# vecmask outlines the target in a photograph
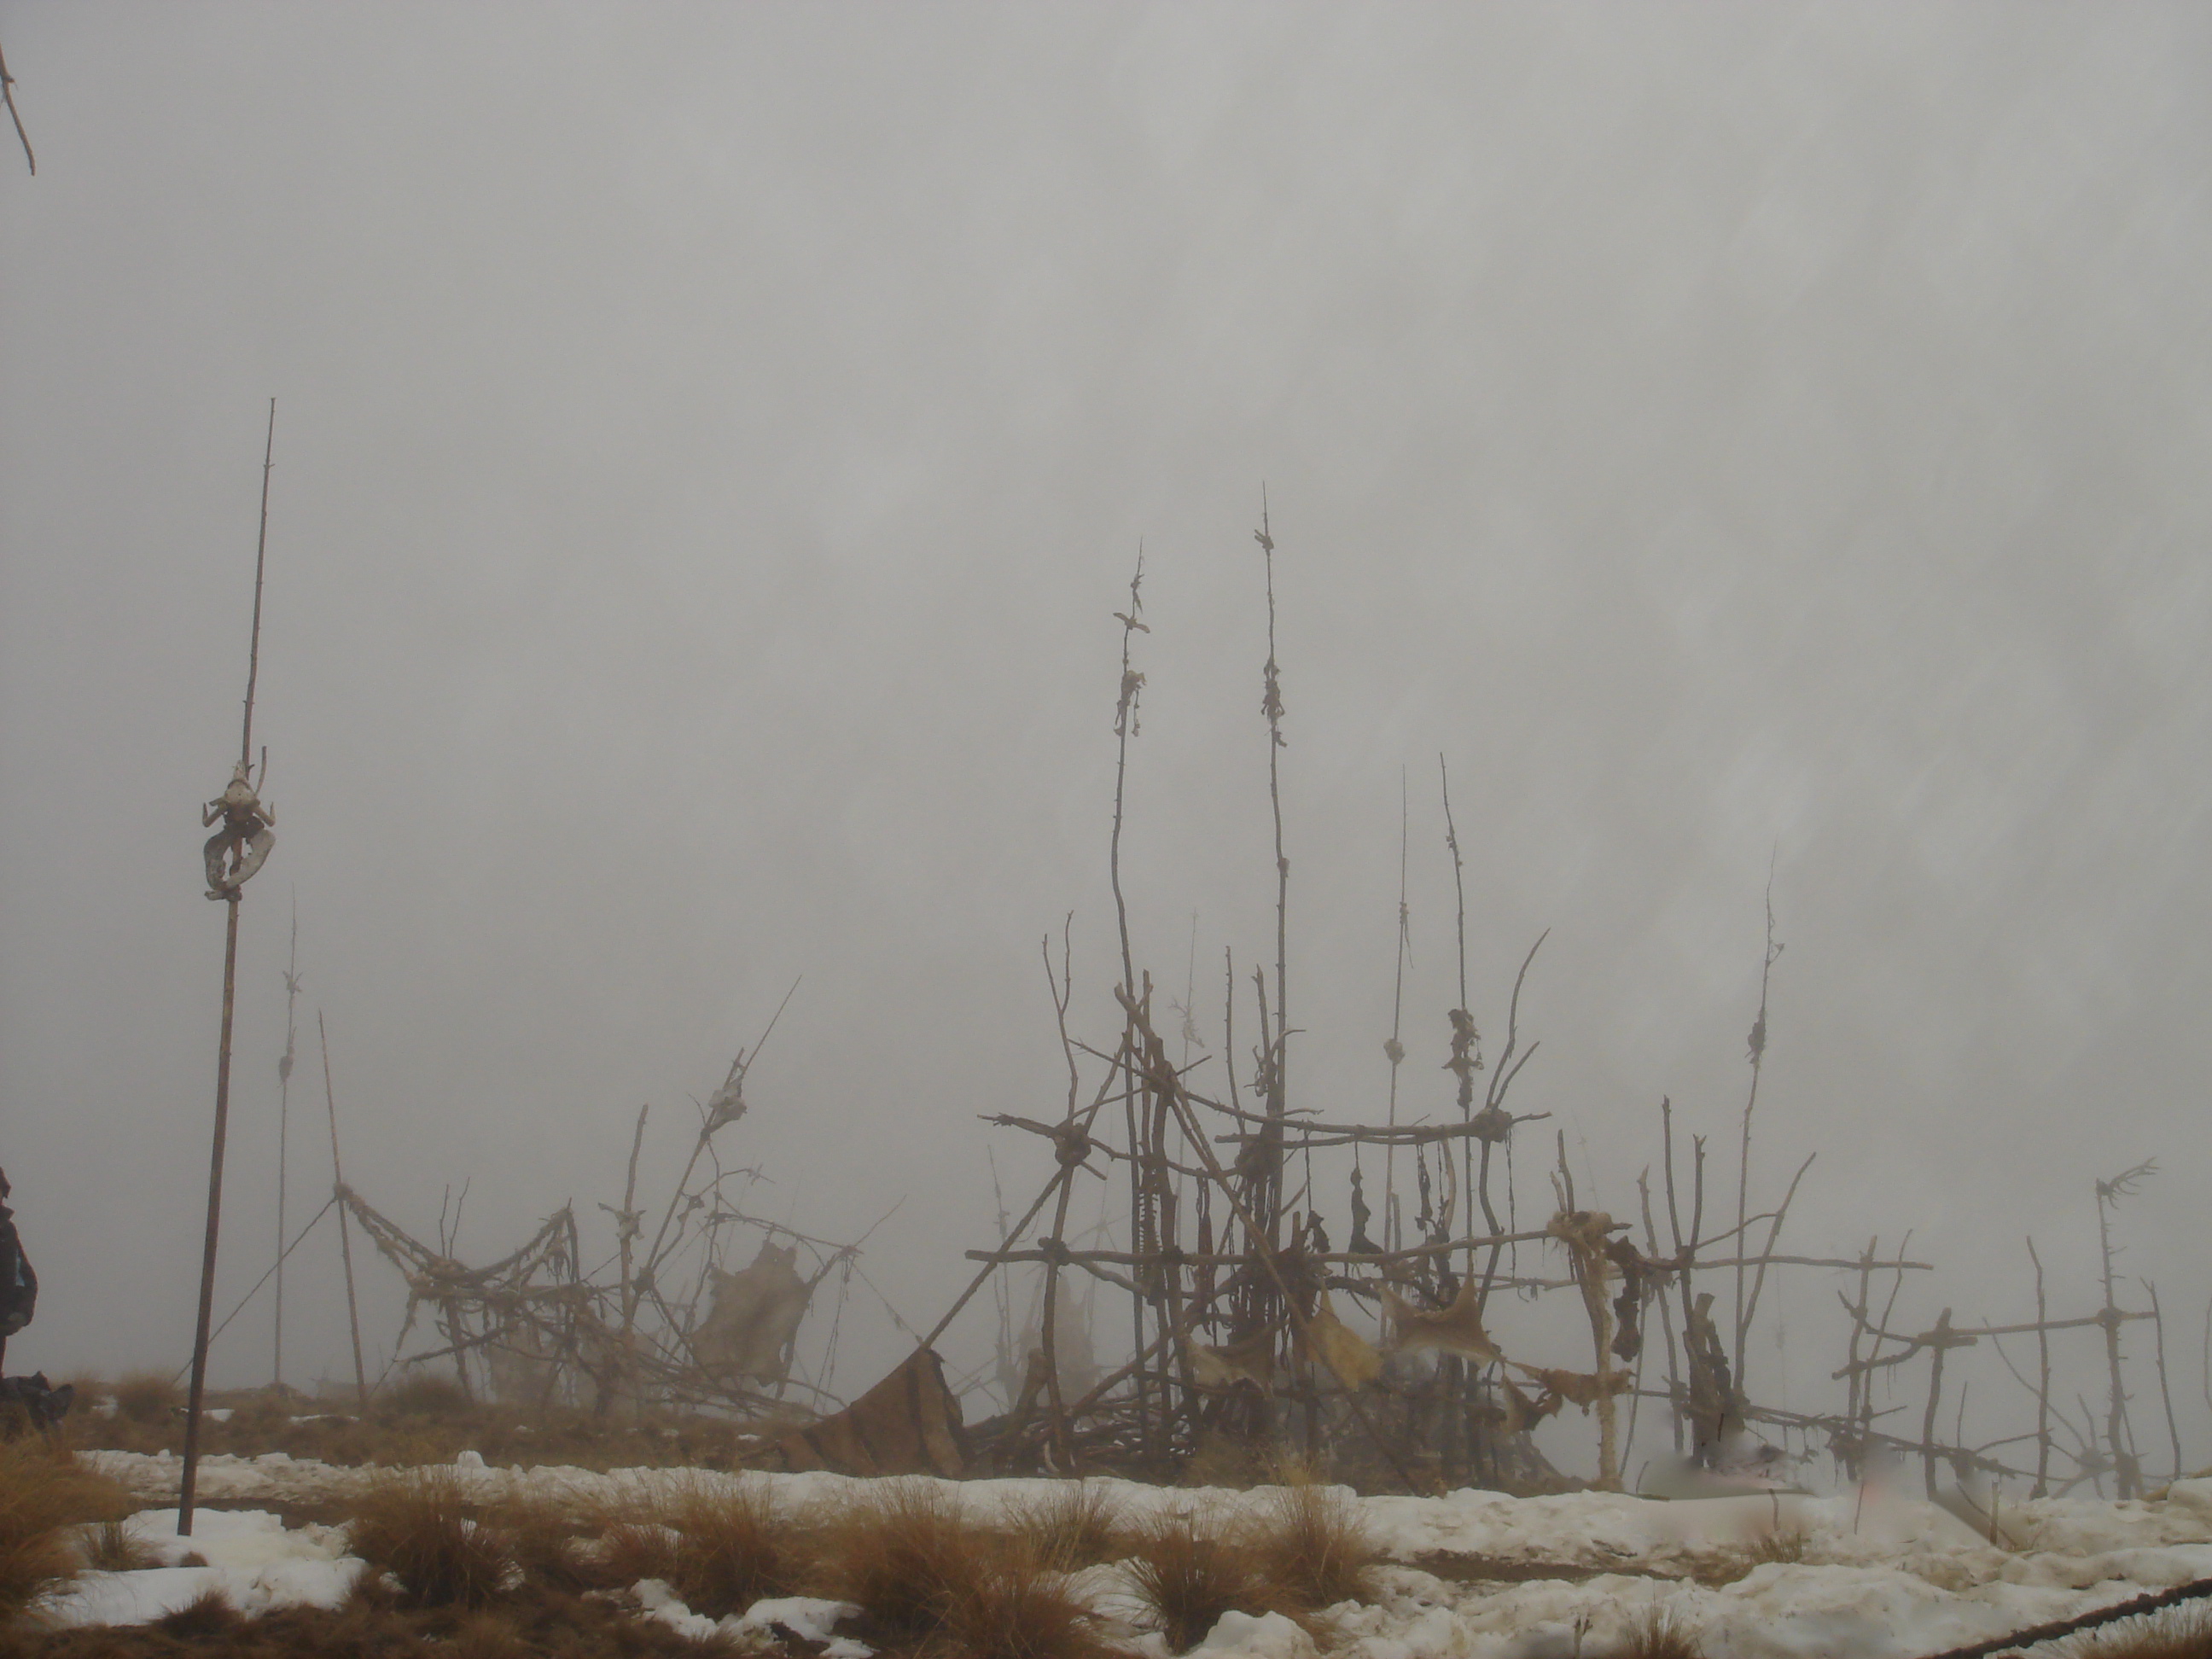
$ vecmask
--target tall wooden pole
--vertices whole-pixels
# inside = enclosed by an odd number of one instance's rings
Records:
[[[347,1210],[350,1194],[343,1180],[325,1017],[318,1009],[318,1029],[325,1084],[325,1091],[333,1165],[334,1194],[338,1202],[339,1225],[351,1340],[360,1408],[365,1415],[369,1398],[360,1330]]]
[[[284,977],[288,993],[286,1048],[278,1063],[280,1090],[279,1146],[276,1192],[277,1255],[275,1266],[275,1310],[272,1358],[272,1382],[283,1386],[283,1264],[287,1244],[286,1227],[289,1122],[289,1084],[295,1061],[295,1007],[300,982],[297,969],[297,915],[295,894],[291,928],[289,961]]]
[[[242,879],[224,892],[227,917],[215,1112],[202,1266],[188,1405],[178,1530],[180,1536],[190,1536],[193,1515],[218,1243],[232,1054],[235,974]],[[270,476],[273,465],[274,398],[270,404],[257,555],[247,686],[244,703],[240,766],[242,773],[252,762],[252,741],[267,529]]]

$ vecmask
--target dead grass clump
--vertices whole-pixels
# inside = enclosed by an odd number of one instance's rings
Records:
[[[186,1642],[206,1642],[213,1638],[228,1643],[244,1622],[243,1616],[228,1599],[220,1584],[211,1583],[189,1603],[152,1621],[154,1628],[163,1634]]]
[[[1248,1440],[1212,1430],[1202,1431],[1194,1448],[1184,1462],[1180,1476],[1182,1485],[1200,1487],[1249,1488],[1267,1480],[1273,1459],[1267,1449]]]
[[[1804,1559],[1809,1543],[1808,1534],[1803,1529],[1786,1528],[1769,1533],[1753,1540],[1746,1552],[1754,1565],[1800,1563]]]
[[[1802,1530],[1784,1529],[1697,1557],[1690,1565],[1691,1577],[1705,1588],[1721,1588],[1741,1580],[1762,1565],[1771,1564],[1790,1565],[1804,1561],[1809,1547],[1808,1535]]]
[[[152,1428],[162,1428],[173,1421],[176,1409],[184,1404],[184,1396],[175,1380],[167,1372],[139,1371],[125,1375],[117,1382],[112,1389],[115,1415],[129,1422]]]
[[[1069,1592],[1061,1574],[1048,1565],[1034,1540],[985,1528],[969,1518],[945,1489],[921,1480],[884,1482],[841,1509],[814,1517],[792,1553],[811,1552],[816,1589],[862,1607],[862,1638],[880,1648],[977,1659],[1091,1659],[1100,1651],[1087,1608]],[[786,1563],[786,1583],[802,1577],[797,1563]]]
[[[417,1371],[392,1387],[385,1395],[381,1403],[389,1413],[398,1416],[448,1420],[470,1415],[475,1408],[465,1389],[455,1379],[435,1373]]]
[[[1671,1609],[1655,1604],[1647,1606],[1630,1624],[1619,1652],[1621,1659],[1704,1659],[1704,1651],[1691,1632],[1675,1618]]]
[[[1270,1606],[1294,1614],[1367,1598],[1379,1550],[1358,1505],[1341,1489],[1311,1484],[1282,1486],[1269,1494],[1254,1525],[1252,1544]]]
[[[1103,1651],[1092,1630],[1088,1609],[1069,1591],[1063,1576],[1042,1566],[1034,1553],[1016,1544],[972,1559],[969,1570],[948,1586],[940,1637],[963,1659],[1087,1659]]]
[[[88,1522],[117,1519],[130,1511],[129,1498],[118,1485],[81,1467],[72,1456],[40,1438],[0,1443],[0,1614],[15,1612],[46,1590],[72,1577],[80,1567],[80,1554],[70,1528]]]
[[[450,1470],[431,1468],[375,1481],[363,1499],[349,1529],[353,1553],[398,1580],[405,1600],[419,1607],[480,1606],[499,1590],[513,1562],[505,1538],[493,1527],[480,1525],[471,1517],[462,1486]]]
[[[1159,1628],[1170,1651],[1187,1652],[1204,1638],[1225,1612],[1260,1610],[1267,1599],[1262,1565],[1251,1544],[1232,1530],[1203,1529],[1188,1516],[1157,1516],[1139,1530],[1134,1541],[1134,1558],[1128,1570],[1137,1597]]]
[[[503,1538],[514,1564],[528,1581],[566,1594],[611,1586],[603,1564],[582,1547],[584,1533],[590,1529],[574,1507],[538,1496],[519,1493],[494,1504],[483,1518]]]
[[[714,1638],[702,1643],[655,1620],[640,1618],[617,1598],[578,1596],[523,1589],[486,1610],[398,1608],[388,1595],[359,1595],[334,1609],[301,1606],[276,1608],[204,1634],[180,1635],[155,1625],[32,1631],[19,1626],[0,1632],[0,1659],[525,1659],[531,1655],[565,1659],[703,1659],[719,1654],[734,1656],[745,1650]]]
[[[691,1610],[714,1620],[744,1611],[757,1600],[793,1593],[799,1571],[768,1482],[746,1480],[730,1487],[694,1480],[675,1486],[657,1505],[659,1518],[677,1534],[670,1583]]]
[[[940,1632],[952,1603],[983,1565],[992,1541],[962,1515],[955,1501],[939,1487],[927,1481],[898,1480],[868,1492],[823,1521],[817,1535],[821,1578],[830,1595],[860,1604],[871,1624],[893,1644],[924,1642]]]
[[[80,1541],[85,1568],[97,1571],[117,1572],[145,1570],[160,1565],[159,1554],[130,1533],[122,1519],[115,1518],[97,1522],[82,1530]]]
[[[1009,1505],[1008,1520],[1012,1530],[1032,1551],[1042,1567],[1066,1573],[1117,1557],[1121,1523],[1121,1507],[1105,1487],[1081,1480],[1061,1483],[1048,1495]]]
[[[599,1577],[607,1587],[627,1587],[645,1579],[656,1579],[672,1583],[675,1576],[679,1536],[673,1530],[643,1515],[625,1515],[609,1522],[596,1545],[595,1558]]]
[[[453,1633],[452,1659],[529,1659],[532,1651],[514,1619],[500,1613],[485,1613],[471,1615]]]
[[[2122,1621],[2104,1629],[2075,1637],[2051,1650],[2062,1659],[2212,1659],[2212,1609],[2201,1603]]]

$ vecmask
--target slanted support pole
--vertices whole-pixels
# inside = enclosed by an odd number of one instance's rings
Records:
[[[257,871],[273,840],[267,828],[274,815],[263,808],[248,781],[253,759],[252,732],[273,441],[275,401],[270,399],[249,651],[249,670],[243,710],[240,757],[232,785],[209,806],[205,823],[222,823],[206,854],[210,896],[226,903],[226,939],[210,1168],[179,1499],[179,1536],[190,1536],[193,1515],[217,1253],[232,1054],[239,915],[244,883]],[[258,831],[258,848],[246,837]],[[227,878],[222,866],[229,859]]]

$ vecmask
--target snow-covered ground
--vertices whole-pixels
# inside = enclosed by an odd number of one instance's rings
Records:
[[[1532,1659],[1604,1653],[1652,1607],[1664,1610],[1716,1659],[1929,1654],[2212,1575],[2212,1480],[2191,1480],[2154,1502],[2042,1499],[2001,1507],[1993,1528],[1972,1527],[1945,1509],[1877,1486],[1826,1498],[1778,1493],[1669,1501],[1597,1492],[1521,1499],[1486,1492],[1358,1499],[1385,1559],[1372,1603],[1341,1605],[1318,1621],[1320,1650],[1347,1659]],[[149,1509],[129,1524],[166,1564],[147,1571],[87,1575],[48,1608],[57,1620],[75,1624],[139,1622],[184,1605],[215,1583],[246,1611],[292,1602],[335,1603],[359,1571],[340,1527],[285,1527],[269,1511],[202,1511],[190,1540],[175,1537],[175,1510]],[[830,1474],[722,1476],[695,1470],[496,1469],[465,1453],[453,1472],[484,1499],[512,1492],[579,1501],[641,1495],[674,1481],[767,1482],[791,1510],[843,1498],[862,1484]],[[203,1461],[202,1501],[302,1505],[345,1499],[377,1473],[269,1455]],[[1316,1651],[1316,1638],[1280,1615],[1231,1616],[1207,1638],[1206,1659],[1300,1659]],[[1121,1572],[1109,1565],[1078,1574],[1075,1588],[1099,1611],[1108,1637],[1156,1659],[1160,1640],[1140,1631]],[[1103,1481],[1130,1518],[1160,1510],[1226,1514],[1264,1498],[1226,1490],[1162,1488]],[[148,1500],[174,1499],[179,1470],[174,1457],[98,1452],[86,1459]],[[724,1627],[759,1633],[776,1624],[825,1640],[837,1615],[836,1604],[795,1600],[759,1606]],[[1057,1489],[1048,1480],[963,1482],[948,1489],[980,1520]],[[643,1613],[697,1635],[714,1627],[651,1581],[638,1588]],[[833,1659],[860,1659],[857,1644],[840,1643]]]

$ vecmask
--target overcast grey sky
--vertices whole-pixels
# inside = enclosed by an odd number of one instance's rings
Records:
[[[1039,1163],[974,1114],[1051,1111],[1064,1085],[1036,946],[1073,909],[1081,1025],[1113,1030],[1106,842],[1120,607],[1140,538],[1146,552],[1144,733],[1133,748],[1126,866],[1139,959],[1180,996],[1196,912],[1201,1030],[1218,1039],[1220,953],[1272,948],[1257,511],[1264,482],[1277,540],[1298,1071],[1307,1104],[1380,1115],[1404,769],[1413,803],[1408,1110],[1447,1110],[1451,896],[1434,778],[1449,753],[1468,867],[1477,1018],[1494,1034],[1514,963],[1547,927],[1522,1022],[1545,1045],[1518,1098],[1555,1116],[1603,1204],[1629,1210],[1663,1092],[1692,1129],[1733,1140],[1771,854],[1781,939],[1755,1178],[1821,1152],[1792,1232],[1826,1250],[1914,1228],[1963,1316],[2021,1312],[2031,1228],[2063,1299],[2090,1297],[2091,1178],[2155,1153],[2165,1170],[2125,1215],[2130,1257],[2202,1331],[2212,981],[2210,565],[2211,14],[2189,4],[837,7],[0,4],[39,176],[0,153],[0,760],[10,854],[0,866],[0,1146],[46,1297],[11,1366],[173,1364],[187,1347],[211,1099],[222,911],[200,896],[198,816],[234,751],[265,398],[278,398],[261,711],[280,845],[246,901],[224,1304],[267,1265],[286,921],[297,893],[307,1024],[326,1010],[351,1176],[380,1207],[428,1233],[446,1183],[472,1180],[461,1252],[489,1257],[562,1200],[613,1202],[636,1107],[654,1103],[650,1165],[669,1174],[690,1109],[803,973],[730,1147],[770,1174],[761,1207],[847,1237],[903,1200],[866,1264],[908,1317],[927,1324],[990,1230],[987,1144],[1024,1188]],[[296,1277],[295,1376],[341,1366],[331,1252],[310,1244]],[[295,1193],[328,1184],[315,1090],[295,1093]],[[266,1374],[265,1322],[217,1351],[218,1382]],[[896,1352],[879,1305],[849,1309],[867,1353]],[[374,1340],[397,1328],[393,1281],[374,1267]]]

